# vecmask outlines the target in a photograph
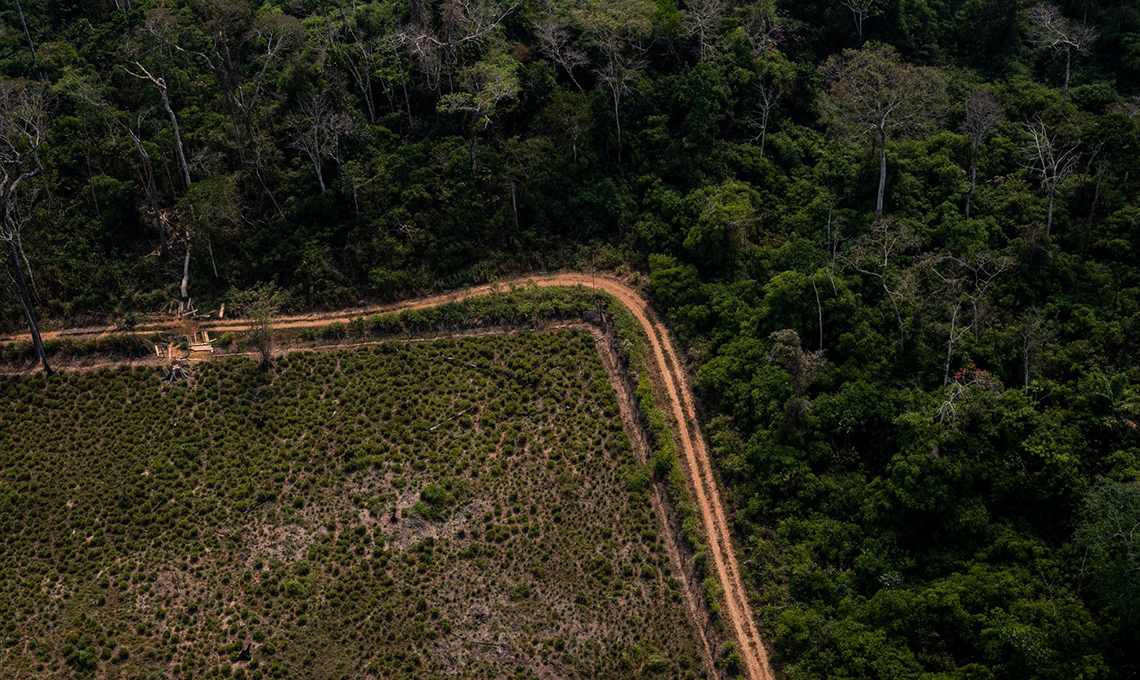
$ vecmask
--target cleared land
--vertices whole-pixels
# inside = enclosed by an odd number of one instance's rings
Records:
[[[294,354],[281,358],[270,375],[246,360],[200,363],[190,384],[161,384],[158,369],[68,373],[30,391],[26,381],[0,380],[0,523],[6,540],[0,553],[1,668],[5,677],[57,677],[96,672],[103,677],[382,677],[386,678],[699,677],[705,673],[678,574],[672,568],[652,505],[648,471],[634,454],[619,417],[618,404],[589,333],[562,331],[409,343],[392,342],[350,351]],[[252,645],[250,662],[236,661],[246,644]]]
[[[431,308],[486,295],[516,285],[531,285],[544,288],[589,287],[608,293],[630,313],[647,337],[651,358],[649,365],[656,375],[655,381],[667,402],[663,407],[674,419],[681,451],[681,461],[701,518],[701,526],[708,541],[714,575],[724,591],[725,614],[741,655],[741,671],[751,680],[770,680],[775,677],[767,650],[752,612],[736,554],[731,526],[727,520],[720,489],[700,428],[689,378],[680,362],[667,329],[638,289],[619,279],[578,272],[540,275],[387,305],[332,313],[299,315],[280,318],[275,322],[275,328],[294,329],[318,328],[331,323],[346,323],[367,314]],[[45,333],[44,338],[103,338],[116,330],[110,327],[87,327]],[[248,321],[228,320],[206,324],[214,332],[249,330]],[[160,323],[149,326],[149,330],[173,329],[177,324]],[[25,336],[12,336],[5,340],[23,340]]]

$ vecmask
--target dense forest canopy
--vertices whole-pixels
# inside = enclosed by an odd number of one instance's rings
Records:
[[[0,11],[0,211],[5,265],[0,324],[122,322],[189,297],[214,304],[265,281],[286,292],[292,308],[334,307],[486,281],[510,273],[565,267],[648,271],[650,293],[686,349],[708,409],[709,433],[732,501],[760,617],[789,678],[1125,678],[1139,674],[1140,513],[1140,4],[1132,0],[1031,3],[1008,0],[410,0],[9,0]]]

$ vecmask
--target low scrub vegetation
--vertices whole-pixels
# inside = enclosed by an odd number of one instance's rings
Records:
[[[562,332],[384,344],[348,351],[295,353],[279,358],[270,372],[243,358],[196,365],[188,381],[164,383],[159,369],[77,372],[53,378],[0,379],[0,567],[0,663],[7,677],[346,678],[704,677],[704,671],[682,597],[681,575],[672,572],[645,482],[651,468],[635,456],[621,425],[618,405],[588,333]]]

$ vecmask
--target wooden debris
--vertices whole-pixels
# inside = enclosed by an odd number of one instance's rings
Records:
[[[582,313],[583,320],[589,323],[596,323],[602,327],[603,333],[608,332],[608,321],[604,312],[599,310],[595,311],[591,310],[587,310]]]
[[[188,379],[190,377],[188,373],[181,363],[172,363],[169,368],[169,372],[167,376],[164,380],[168,382],[172,382],[176,380]]]
[[[212,341],[209,337],[207,332],[203,331],[200,338],[198,333],[193,333],[187,336],[187,345],[191,353],[200,352],[213,353]]]

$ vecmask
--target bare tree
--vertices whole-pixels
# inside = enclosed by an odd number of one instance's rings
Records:
[[[1140,94],[1136,94],[1131,97],[1125,106],[1125,113],[1129,119],[1134,119],[1140,116]]]
[[[37,59],[35,47],[29,31],[27,23],[19,0],[15,0],[15,5],[24,35],[30,51],[33,62]]]
[[[816,271],[811,274],[811,281],[817,308],[817,313],[818,319],[817,323],[818,329],[818,347],[819,351],[823,351],[824,335],[824,325],[822,307],[816,280]]]
[[[753,45],[753,53],[767,53],[776,49],[787,39],[790,29],[787,23],[776,12],[774,5],[770,2],[762,2],[747,8],[742,24],[745,33]]]
[[[280,205],[265,176],[268,167],[254,113],[266,91],[265,82],[269,66],[304,43],[304,29],[296,18],[285,14],[268,14],[256,18],[245,0],[195,0],[191,4],[198,20],[193,30],[188,30],[179,15],[160,3],[147,11],[144,33],[165,47],[205,65],[216,81],[232,128],[233,142],[241,163],[252,171],[265,193],[280,213]]]
[[[400,40],[390,9],[379,10],[377,2],[358,7],[354,3],[349,13],[341,2],[338,22],[328,21],[329,32],[328,41],[330,51],[349,74],[359,91],[370,122],[375,124],[379,108],[375,100],[374,82],[378,81],[385,86],[394,111],[396,106],[393,94],[397,82],[403,91],[404,107],[411,125],[412,118],[403,60],[396,48]]]
[[[599,33],[599,42],[605,54],[604,62],[596,69],[597,76],[611,91],[617,140],[619,161],[621,156],[622,134],[620,115],[621,101],[630,88],[631,80],[644,66],[645,62],[640,52],[640,46],[626,43],[616,30]]]
[[[346,26],[346,31],[353,40],[350,44],[338,43],[338,53],[361,93],[361,97],[365,105],[365,109],[370,123],[376,123],[377,109],[373,89],[373,74],[377,69],[382,55],[381,46],[357,34],[356,29],[350,24]]]
[[[452,34],[456,43],[474,43],[481,44],[499,31],[504,20],[522,4],[519,0],[445,0],[441,10],[445,33]]]
[[[253,81],[250,109],[254,108],[252,104],[264,94],[266,75],[270,66],[285,55],[303,45],[305,35],[303,25],[294,17],[282,14],[270,14],[259,18],[253,25],[254,44],[260,49],[254,63],[260,62],[260,67]]]
[[[595,69],[596,76],[610,90],[615,122],[619,163],[621,158],[622,134],[620,115],[621,102],[632,86],[633,80],[646,64],[642,42],[649,30],[649,6],[641,0],[600,0],[592,10],[584,15],[584,20],[600,53],[599,62]]]
[[[864,23],[866,19],[881,14],[882,10],[883,0],[841,0],[842,5],[851,11],[855,25],[858,39],[862,43],[864,30]]]
[[[326,160],[338,157],[341,138],[352,131],[352,119],[337,107],[327,93],[311,94],[301,100],[299,112],[289,116],[287,120],[293,131],[289,146],[299,152],[309,160],[313,166],[322,194],[327,190],[322,167]]]
[[[868,233],[857,241],[851,253],[843,256],[847,264],[857,271],[877,279],[884,294],[891,303],[897,325],[900,354],[905,351],[905,329],[901,306],[913,296],[913,279],[899,269],[896,260],[903,252],[918,245],[919,239],[910,229],[889,219],[875,221]]]
[[[34,200],[35,193],[30,182],[44,169],[38,152],[45,138],[47,113],[43,88],[36,84],[0,78],[0,237],[7,252],[5,267],[25,314],[36,357],[48,376],[52,373],[45,353],[34,307],[33,290],[35,283],[23,246],[22,235],[29,220],[26,204]],[[21,210],[21,202],[25,202],[25,209]]]
[[[414,23],[397,35],[397,42],[405,46],[413,62],[417,64],[424,77],[426,88],[432,92],[439,93],[443,79],[444,67],[443,43],[430,28]]]
[[[690,0],[686,5],[683,13],[683,26],[686,34],[697,42],[698,61],[704,62],[711,58],[717,36],[727,8],[727,0]]]
[[[184,43],[179,37],[182,27],[175,14],[163,5],[147,11],[146,32],[163,44],[183,54],[191,56],[205,64],[217,82],[232,126],[235,146],[242,164],[248,163],[247,147],[255,143],[250,112],[243,83],[244,50],[256,35],[252,30],[253,14],[248,3],[241,0],[196,0],[192,6],[197,10],[200,30],[208,37],[204,44],[194,45],[189,41]]]
[[[766,53],[756,61],[760,71],[756,80],[757,107],[756,115],[747,117],[747,121],[759,130],[760,158],[764,158],[766,146],[766,136],[771,120],[772,113],[787,91],[794,86],[795,73],[791,64],[780,53]]]
[[[935,294],[942,299],[949,311],[949,320],[943,385],[949,384],[954,352],[963,338],[972,331],[975,338],[980,337],[981,320],[979,307],[996,279],[1011,265],[1009,258],[995,255],[986,250],[964,257],[957,257],[951,254],[930,256],[924,259],[921,264],[939,283]],[[962,308],[967,305],[973,310],[969,324],[962,319]]]
[[[520,1],[494,0],[444,0],[440,10],[440,26],[438,31],[430,25],[425,14],[419,12],[413,3],[413,15],[420,14],[420,20],[414,20],[398,37],[399,42],[407,45],[412,58],[419,64],[427,79],[428,90],[439,93],[445,76],[448,80],[450,92],[454,93],[453,73],[459,62],[459,50],[465,45],[482,46],[501,33],[502,22],[521,5]]]
[[[1073,52],[1083,55],[1088,54],[1099,36],[1098,30],[1093,26],[1083,23],[1073,21],[1064,17],[1059,7],[1048,3],[1040,2],[1029,8],[1029,26],[1028,37],[1034,43],[1065,55],[1065,75],[1063,89],[1063,102],[1067,102],[1070,80]]]
[[[853,138],[869,138],[880,147],[880,174],[876,207],[876,219],[882,219],[887,170],[886,147],[890,138],[923,130],[939,119],[945,108],[945,85],[941,74],[935,70],[910,66],[902,62],[892,46],[877,45],[858,50],[847,50],[828,59],[821,68],[821,74],[831,85],[823,96],[824,109],[830,111],[833,122],[842,132]]]
[[[963,292],[970,304],[972,311],[972,327],[976,339],[980,337],[983,327],[982,307],[986,298],[996,280],[1014,264],[1011,258],[986,251],[980,251],[971,255],[955,258],[956,263],[965,277],[967,285],[963,287]]]
[[[552,62],[563,69],[580,92],[584,90],[574,74],[574,70],[588,64],[588,57],[584,50],[579,49],[573,45],[571,26],[567,23],[560,21],[552,16],[548,16],[534,26],[539,42],[539,48],[546,57]]]
[[[973,194],[976,188],[977,166],[980,147],[993,129],[1004,117],[1004,109],[990,92],[983,90],[973,91],[967,98],[965,104],[966,114],[964,124],[964,130],[969,140],[970,164],[970,185],[966,196],[965,217],[969,221]]]
[[[188,190],[191,184],[191,176],[184,149],[177,117],[170,104],[165,79],[160,76],[155,78],[140,62],[134,61],[138,73],[124,67],[125,71],[134,77],[149,81],[159,92],[161,101],[171,123],[174,136],[176,154],[182,174],[185,186]]]
[[[828,215],[827,219],[825,240],[822,245],[825,251],[826,267],[831,285],[833,290],[833,294],[838,295],[835,279],[839,247],[844,239],[841,233],[841,227],[839,219],[834,215],[835,209],[835,201],[834,196],[829,196]]]
[[[760,158],[763,159],[766,147],[766,134],[772,111],[784,93],[782,84],[777,80],[762,80],[757,87],[759,116],[760,140]]]
[[[942,299],[949,311],[948,333],[943,382],[944,386],[950,383],[950,369],[955,349],[959,342],[970,332],[972,324],[963,324],[958,316],[965,301],[964,289],[967,283],[956,258],[947,255],[928,257],[921,262],[921,266],[931,272],[940,284],[936,293]]]
[[[1063,142],[1058,134],[1051,134],[1046,123],[1039,115],[1031,121],[1022,124],[1028,140],[1023,148],[1024,156],[1024,166],[1040,176],[1042,184],[1048,194],[1048,208],[1046,226],[1046,236],[1051,235],[1051,227],[1053,216],[1056,189],[1071,175],[1081,155],[1079,144]]]

